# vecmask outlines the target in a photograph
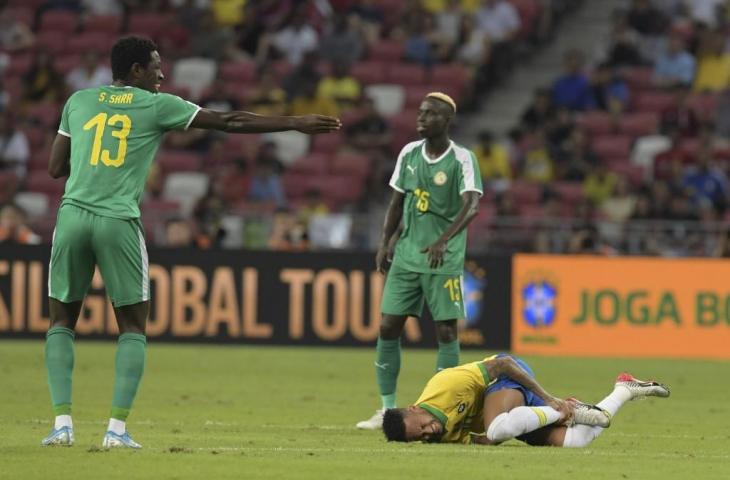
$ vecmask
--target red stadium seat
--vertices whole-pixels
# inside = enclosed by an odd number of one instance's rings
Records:
[[[614,129],[614,125],[610,114],[600,111],[590,111],[581,116],[578,121],[578,124],[590,134],[593,135],[599,135],[611,133]]]
[[[251,83],[255,81],[256,77],[256,64],[253,62],[244,61],[242,62],[226,62],[220,65],[219,76],[221,78],[225,81],[231,81],[247,83]]]
[[[49,174],[45,171],[32,171],[28,173],[26,181],[26,190],[31,191],[45,193],[52,197],[58,197],[63,193],[65,186],[65,179],[55,179],[49,176]]]
[[[19,77],[26,73],[29,69],[32,62],[32,54],[26,53],[22,53],[18,54],[14,54],[11,58],[9,65],[3,73],[8,77]]]
[[[585,197],[583,185],[582,183],[574,182],[559,182],[552,185],[552,187],[559,196],[562,202],[575,203],[583,201]]]
[[[152,13],[139,13],[130,15],[128,26],[129,33],[133,33],[144,34],[154,39],[162,29],[171,22],[171,17],[162,14]]]
[[[41,30],[36,37],[36,45],[39,49],[47,52],[52,55],[60,54],[64,52],[66,48],[66,43],[68,39],[68,33],[60,31],[45,31]]]
[[[510,187],[509,192],[513,199],[516,205],[533,204],[539,203],[542,197],[542,187],[538,184],[532,182],[522,181],[515,181]]]
[[[381,40],[370,48],[368,58],[371,60],[378,60],[393,63],[398,62],[402,59],[404,52],[404,46],[402,42],[394,40]]]
[[[651,112],[660,113],[669,108],[675,105],[675,97],[672,93],[654,92],[641,92],[635,96],[634,101],[635,110],[639,112]]]
[[[336,153],[341,148],[344,143],[343,135],[339,133],[332,133],[330,134],[313,136],[312,152],[323,153]]]
[[[145,216],[150,215],[175,215],[179,213],[180,207],[179,202],[170,200],[154,199],[146,199],[141,205],[142,212]]]
[[[360,62],[354,64],[351,69],[351,75],[363,84],[367,85],[387,82],[387,64],[379,61],[366,61]]]
[[[107,16],[89,16],[84,22],[84,31],[88,33],[101,33],[109,35],[115,35],[121,31],[121,17],[112,15]]]
[[[288,198],[298,198],[303,196],[312,189],[318,189],[322,190],[325,185],[323,182],[323,177],[295,172],[286,172],[283,177],[283,185]],[[326,188],[330,188],[328,184]]]
[[[642,184],[646,177],[646,173],[644,167],[630,163],[629,161],[614,161],[608,163],[608,169],[620,176],[625,178],[634,186],[638,186]]]
[[[653,88],[653,69],[644,67],[636,67],[625,70],[623,74],[625,80],[632,89],[640,90],[644,90]]]
[[[116,35],[100,32],[89,32],[79,35],[75,35],[71,37],[67,44],[67,49],[64,51],[70,54],[82,54],[91,51],[98,53],[104,56],[107,55],[116,39]]]
[[[51,32],[49,31],[62,32],[68,34],[74,32],[77,28],[79,23],[79,19],[78,15],[72,12],[64,10],[51,10],[44,13],[41,18],[39,29],[40,32]]]
[[[0,170],[0,202],[4,203],[10,200],[18,188],[19,184],[18,178],[12,171],[8,171]]]
[[[351,203],[360,199],[364,191],[364,184],[361,178],[344,175],[330,175],[326,177],[322,177],[320,189],[325,197],[338,204],[343,203]]]
[[[201,160],[198,154],[187,151],[165,151],[158,154],[157,159],[162,169],[165,173],[184,171],[189,171],[191,172],[200,170],[201,164]]]
[[[519,37],[524,39],[529,37],[534,30],[536,22],[541,12],[541,5],[534,0],[509,0],[512,5],[516,8],[520,16],[521,24],[519,35]]]
[[[688,102],[690,106],[701,119],[706,121],[713,119],[717,109],[718,99],[718,95],[710,93],[693,94],[689,99]]]
[[[405,99],[405,104],[404,108],[411,110],[417,110],[422,102],[426,95],[434,90],[433,86],[427,85],[429,86],[409,86],[405,91],[406,98]]]
[[[637,137],[652,134],[657,132],[659,125],[659,115],[654,112],[638,112],[640,113],[627,114],[620,120],[620,128],[621,132],[632,137]]]
[[[407,64],[393,64],[388,67],[388,82],[400,85],[408,86],[415,85],[424,85],[426,78],[426,73],[423,67],[419,65]]]
[[[55,62],[55,66],[59,73],[66,75],[75,68],[80,65],[81,61],[81,55],[77,53],[69,54],[57,57]]]
[[[468,74],[466,69],[463,65],[457,64],[450,64],[448,65],[437,65],[432,68],[429,78],[429,83],[440,85],[449,85],[456,90],[461,90],[466,86],[468,79]]]
[[[60,118],[61,110],[61,106],[57,104],[44,102],[45,103],[31,104],[27,106],[25,111],[27,116],[46,126],[52,126],[57,125]]]
[[[5,11],[9,16],[11,18],[26,25],[28,27],[33,27],[35,16],[34,10],[26,6],[19,6],[17,7],[6,7]]]
[[[50,155],[50,147],[41,148],[34,145],[31,155],[28,162],[28,171],[40,171],[47,172]]]
[[[46,144],[51,132],[50,128],[40,127],[29,127],[27,128],[23,128],[22,130],[26,137],[30,146],[31,146],[34,152],[42,148]]]
[[[332,159],[330,155],[325,153],[312,153],[304,157],[297,159],[294,163],[289,166],[289,171],[301,174],[316,175],[321,175],[325,174],[329,171],[330,165]]]
[[[632,139],[626,135],[602,135],[594,138],[592,142],[593,151],[603,160],[607,162],[619,159],[622,160],[628,160],[632,143]]]
[[[331,165],[331,173],[336,174],[349,175],[354,177],[358,177],[363,179],[369,176],[371,169],[370,158],[366,155],[351,153],[344,153],[337,155]]]

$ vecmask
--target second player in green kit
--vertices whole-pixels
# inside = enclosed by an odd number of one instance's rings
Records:
[[[435,320],[439,348],[436,370],[457,366],[459,362],[459,348],[456,322],[466,316],[462,281],[467,235],[466,226],[477,214],[478,200],[482,193],[481,175],[473,152],[449,140],[448,129],[457,108],[451,97],[435,92],[426,96],[420,107],[417,124],[419,133],[425,139],[407,144],[399,154],[390,184],[394,191],[386,216],[381,245],[376,258],[377,269],[384,272],[391,261],[383,292],[381,308],[382,317],[375,364],[382,405],[371,418],[356,424],[361,429],[380,429],[384,409],[395,407],[396,384],[400,368],[400,336],[408,316],[420,317],[425,303]]]
[[[339,119],[318,115],[295,117],[263,116],[241,111],[219,112],[202,108],[179,97],[158,92],[162,80],[161,61],[156,45],[147,38],[127,37],[116,42],[111,53],[113,85],[78,91],[69,98],[64,107],[59,129],[51,150],[49,173],[55,178],[68,176],[53,238],[49,277],[49,309],[51,324],[46,337],[45,357],[55,421],[51,433],[42,441],[43,445],[74,445],[74,431],[71,415],[75,328],[95,267],[99,268],[113,306],[120,333],[115,364],[115,378],[110,420],[102,443],[104,447],[141,448],[126,431],[126,423],[144,371],[146,342],[145,332],[150,298],[147,253],[139,206],[146,179],[163,136],[167,131],[193,128],[210,129],[233,133],[257,133],[293,130],[308,134],[325,133],[340,129]]]

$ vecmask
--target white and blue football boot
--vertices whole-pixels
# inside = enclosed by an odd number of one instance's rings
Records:
[[[125,432],[123,435],[119,435],[111,431],[107,431],[104,437],[102,445],[103,448],[124,448],[141,449],[142,446],[136,442],[130,437],[129,432]]]
[[[43,439],[41,445],[44,446],[72,446],[74,443],[74,432],[72,427],[65,426],[58,428],[53,428],[49,435]]]

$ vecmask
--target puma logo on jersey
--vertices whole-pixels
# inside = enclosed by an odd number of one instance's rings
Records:
[[[376,360],[374,363],[376,367],[382,369],[382,370],[386,370],[389,365],[388,363],[379,364]]]
[[[406,169],[407,167],[411,173],[411,174],[415,174],[415,167],[414,167],[410,165],[406,165]]]

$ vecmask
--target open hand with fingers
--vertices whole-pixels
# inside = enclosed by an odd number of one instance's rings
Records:
[[[327,133],[339,130],[341,127],[341,123],[339,119],[327,116],[315,114],[296,117],[296,123],[295,130],[310,135],[314,134]]]
[[[430,268],[440,268],[443,264],[444,258],[447,248],[447,241],[440,238],[435,242],[431,245],[421,250],[421,253],[427,254]]]

